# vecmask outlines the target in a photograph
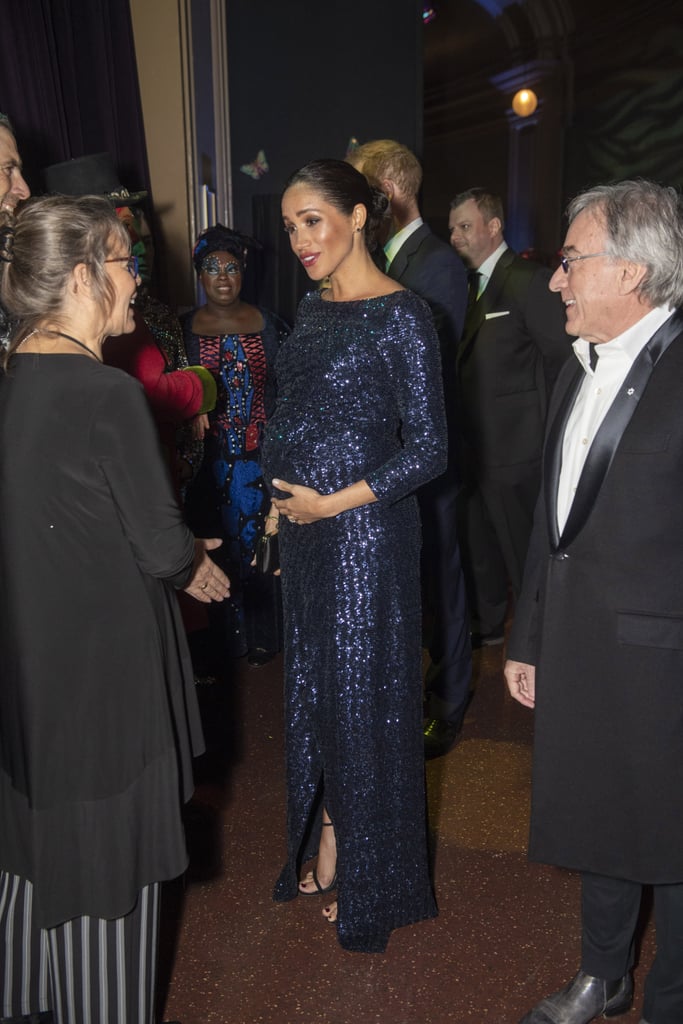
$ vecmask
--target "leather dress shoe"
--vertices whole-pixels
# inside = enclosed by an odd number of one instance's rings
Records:
[[[249,666],[257,668],[262,667],[267,664],[275,658],[275,653],[262,648],[257,647],[249,651],[247,659]]]
[[[426,759],[433,759],[447,754],[453,747],[459,738],[462,723],[453,723],[433,717],[427,723],[424,730],[424,750]]]
[[[503,644],[505,638],[504,629],[501,629],[494,632],[486,634],[476,632],[472,632],[470,637],[472,649],[479,649]]]
[[[598,1016],[615,1017],[625,1013],[631,1008],[633,997],[633,982],[630,973],[617,981],[606,981],[579,971],[577,975],[561,990],[543,1000],[523,1018],[520,1024],[588,1024]]]

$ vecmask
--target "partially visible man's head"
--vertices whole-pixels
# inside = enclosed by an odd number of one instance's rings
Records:
[[[450,242],[470,269],[478,269],[487,257],[496,250],[503,240],[504,217],[502,201],[499,196],[482,188],[475,187],[460,193],[451,201],[449,219]]]
[[[18,203],[30,196],[30,190],[22,175],[21,164],[11,124],[6,115],[0,113],[0,210],[7,213],[12,213]]]
[[[551,290],[560,292],[566,309],[568,333],[595,343],[609,342],[657,306],[680,306],[683,301],[683,210],[680,197],[674,189],[644,179],[594,187],[578,195],[568,206],[569,227],[562,250],[563,260],[550,281]]]
[[[394,140],[383,139],[368,142],[360,146],[348,157],[348,161],[374,184],[378,185],[391,201],[393,191],[397,190],[403,197],[414,199],[418,194],[422,180],[422,168],[416,156],[404,145]]]

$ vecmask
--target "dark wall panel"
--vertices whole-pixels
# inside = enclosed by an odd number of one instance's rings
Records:
[[[281,298],[304,288],[278,221],[279,196],[289,175],[308,160],[323,157],[344,158],[351,137],[363,142],[377,137],[394,137],[420,152],[422,129],[422,4],[413,0],[347,0],[342,4],[328,4],[307,0],[230,0],[227,8],[234,226],[250,234],[260,231],[266,250],[260,290],[262,301],[278,306],[281,314],[292,317],[292,300]],[[253,162],[262,150],[269,169],[259,178],[248,177],[240,168]],[[280,286],[275,281],[287,273],[296,279]]]

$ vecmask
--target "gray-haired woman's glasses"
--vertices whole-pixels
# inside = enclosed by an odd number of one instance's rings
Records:
[[[126,262],[126,268],[132,277],[136,278],[138,276],[139,268],[139,262],[138,257],[134,255],[125,256],[110,258],[105,260],[104,263],[115,262]]]

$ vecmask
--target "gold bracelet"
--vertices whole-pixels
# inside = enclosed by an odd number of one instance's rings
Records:
[[[267,520],[276,521],[274,522],[279,522],[279,516],[276,516],[268,515],[264,518]]]

